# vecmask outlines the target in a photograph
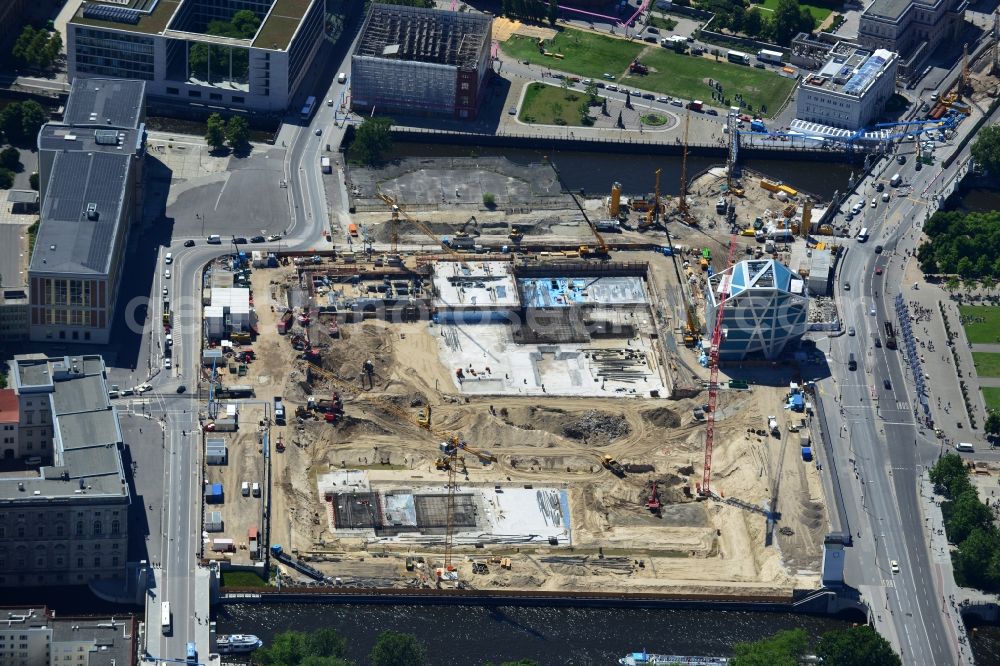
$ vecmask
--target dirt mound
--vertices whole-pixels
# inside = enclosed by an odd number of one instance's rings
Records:
[[[644,420],[655,426],[665,428],[678,428],[681,424],[681,420],[679,415],[671,409],[664,407],[654,409],[641,412],[641,414]]]
[[[622,415],[590,410],[577,419],[564,423],[561,434],[570,439],[592,443],[605,442],[609,443],[631,434],[631,427],[626,419]]]
[[[363,377],[367,386],[368,379],[364,370],[365,361],[371,361],[373,366],[372,379],[375,386],[384,385],[390,374],[389,370],[393,356],[393,346],[390,332],[384,327],[366,323],[359,325],[345,325],[340,328],[342,339],[333,343],[324,353],[322,361],[324,369],[331,371],[341,380],[359,383]]]

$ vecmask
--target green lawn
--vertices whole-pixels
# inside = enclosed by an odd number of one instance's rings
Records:
[[[979,376],[988,377],[1000,377],[1000,353],[978,352],[972,352],[975,367]]]
[[[959,308],[968,341],[972,343],[978,343],[997,344],[1000,340],[1000,307],[992,306],[960,306]],[[974,320],[983,319],[981,323]]]
[[[222,573],[222,587],[249,588],[262,588],[268,586],[267,582],[255,573],[251,571],[227,571]]]
[[[800,6],[807,8],[816,20],[818,25],[822,23],[833,11],[831,8],[812,5],[800,2]],[[759,8],[771,11],[777,10],[778,0],[764,0],[756,3]]]
[[[676,20],[668,17],[658,15],[654,13],[650,17],[649,24],[661,30],[669,31],[673,31],[676,27],[678,23]]]
[[[983,387],[982,390],[987,408],[992,411],[1000,411],[1000,387]]]
[[[712,100],[708,79],[722,83],[724,93],[728,98],[737,92],[742,93],[744,100],[751,104],[756,113],[762,103],[768,106],[768,117],[777,112],[796,83],[794,79],[777,75],[769,71],[729,63],[723,59],[706,58],[678,54],[672,51],[658,47],[648,49],[639,59],[651,69],[648,75],[626,75],[624,80],[642,89],[659,92],[687,99],[700,99],[711,105],[724,106]]]
[[[601,79],[603,73],[607,72],[619,77],[625,72],[631,62],[643,48],[642,44],[572,29],[564,29],[551,40],[545,43],[545,49],[549,52],[564,55],[563,60],[543,55],[539,52],[536,39],[515,35],[502,44],[502,51],[519,60],[526,60],[533,64],[543,64],[555,69],[568,72],[595,79]]]
[[[583,126],[582,120],[584,112],[586,95],[580,91],[572,90],[565,90],[560,87],[535,82],[529,85],[525,93],[519,116],[520,120],[524,122],[554,125]]]

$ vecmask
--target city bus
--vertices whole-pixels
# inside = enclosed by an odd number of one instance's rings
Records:
[[[161,619],[162,633],[169,636],[172,632],[172,616],[169,602],[165,601],[161,603]]]
[[[736,51],[728,51],[727,56],[728,61],[733,63],[745,65],[750,65],[750,58],[748,54],[742,52]]]
[[[306,100],[304,105],[301,111],[301,118],[304,120],[308,120],[311,116],[313,112],[316,102],[316,98],[313,96],[308,96]]]

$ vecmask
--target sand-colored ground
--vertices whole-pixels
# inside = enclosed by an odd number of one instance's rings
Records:
[[[765,516],[698,495],[704,452],[704,423],[694,419],[691,410],[705,402],[706,394],[687,400],[619,398],[467,397],[455,395],[449,369],[439,358],[436,330],[427,321],[388,325],[381,321],[341,324],[340,339],[321,338],[324,368],[340,380],[305,383],[305,362],[275,330],[271,302],[282,302],[282,290],[294,277],[291,267],[253,272],[261,335],[254,345],[261,360],[256,363],[258,397],[282,394],[290,413],[287,427],[272,426],[272,441],[280,437],[288,449],[273,456],[272,540],[318,562],[317,567],[348,585],[415,586],[434,584],[428,570],[442,562],[440,549],[399,544],[367,547],[363,538],[330,531],[327,505],[317,493],[317,477],[337,468],[365,469],[371,481],[403,486],[446,482],[446,474],[434,469],[440,440],[451,433],[498,456],[498,462],[486,468],[468,454],[462,484],[520,484],[567,489],[570,500],[572,546],[499,546],[485,549],[455,548],[455,558],[463,585],[480,588],[604,591],[781,594],[817,584],[826,520],[818,472],[798,457],[798,434],[783,439],[757,434],[769,414],[778,414],[783,434],[788,432],[782,406],[785,389],[757,385],[752,391],[722,391],[719,397],[712,491],[763,507],[780,475],[778,505],[783,533],[775,535],[775,545],[765,547]],[[291,415],[312,394],[325,397],[337,389],[345,402],[345,419],[335,426],[309,418],[299,425]],[[652,465],[655,471],[614,476],[600,464],[605,453],[625,464]],[[644,507],[654,480],[664,506],[658,517]],[[416,425],[417,411],[432,406],[432,433]],[[373,360],[373,388],[362,388],[362,361]],[[426,558],[413,572],[404,569],[406,556]],[[488,574],[472,574],[472,559],[488,564]],[[496,560],[511,557],[511,569],[502,569]],[[697,366],[689,351],[684,361]],[[671,274],[658,266],[656,275]]]

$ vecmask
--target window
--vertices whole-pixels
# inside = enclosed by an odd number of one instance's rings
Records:
[[[95,536],[100,536],[102,533],[102,525],[100,521],[98,520],[99,521],[94,521],[94,532]]]
[[[25,530],[24,526],[18,526],[17,529],[17,536],[22,539],[25,535]]]
[[[233,96],[232,100],[234,104],[244,104],[246,99],[242,96]]]
[[[118,535],[120,531],[120,525],[118,520],[113,520],[111,524],[111,535]]]
[[[179,95],[179,89],[175,87],[167,87],[166,90],[168,94],[175,95]]]
[[[44,525],[40,523],[37,527],[37,536],[39,537],[43,537],[45,532]]]
[[[217,93],[210,93],[209,96],[210,100],[217,101],[221,101],[223,98],[221,94]]]
[[[83,536],[83,530],[84,530],[82,521],[78,521],[76,527],[76,536]]]
[[[188,96],[192,98],[201,98],[202,96],[201,92],[196,90],[189,90],[188,92]]]
[[[101,557],[98,555],[94,557],[94,567],[96,568],[100,568],[101,566]]]
[[[83,568],[84,566],[84,560],[82,557],[78,557],[77,560],[77,568]]]

